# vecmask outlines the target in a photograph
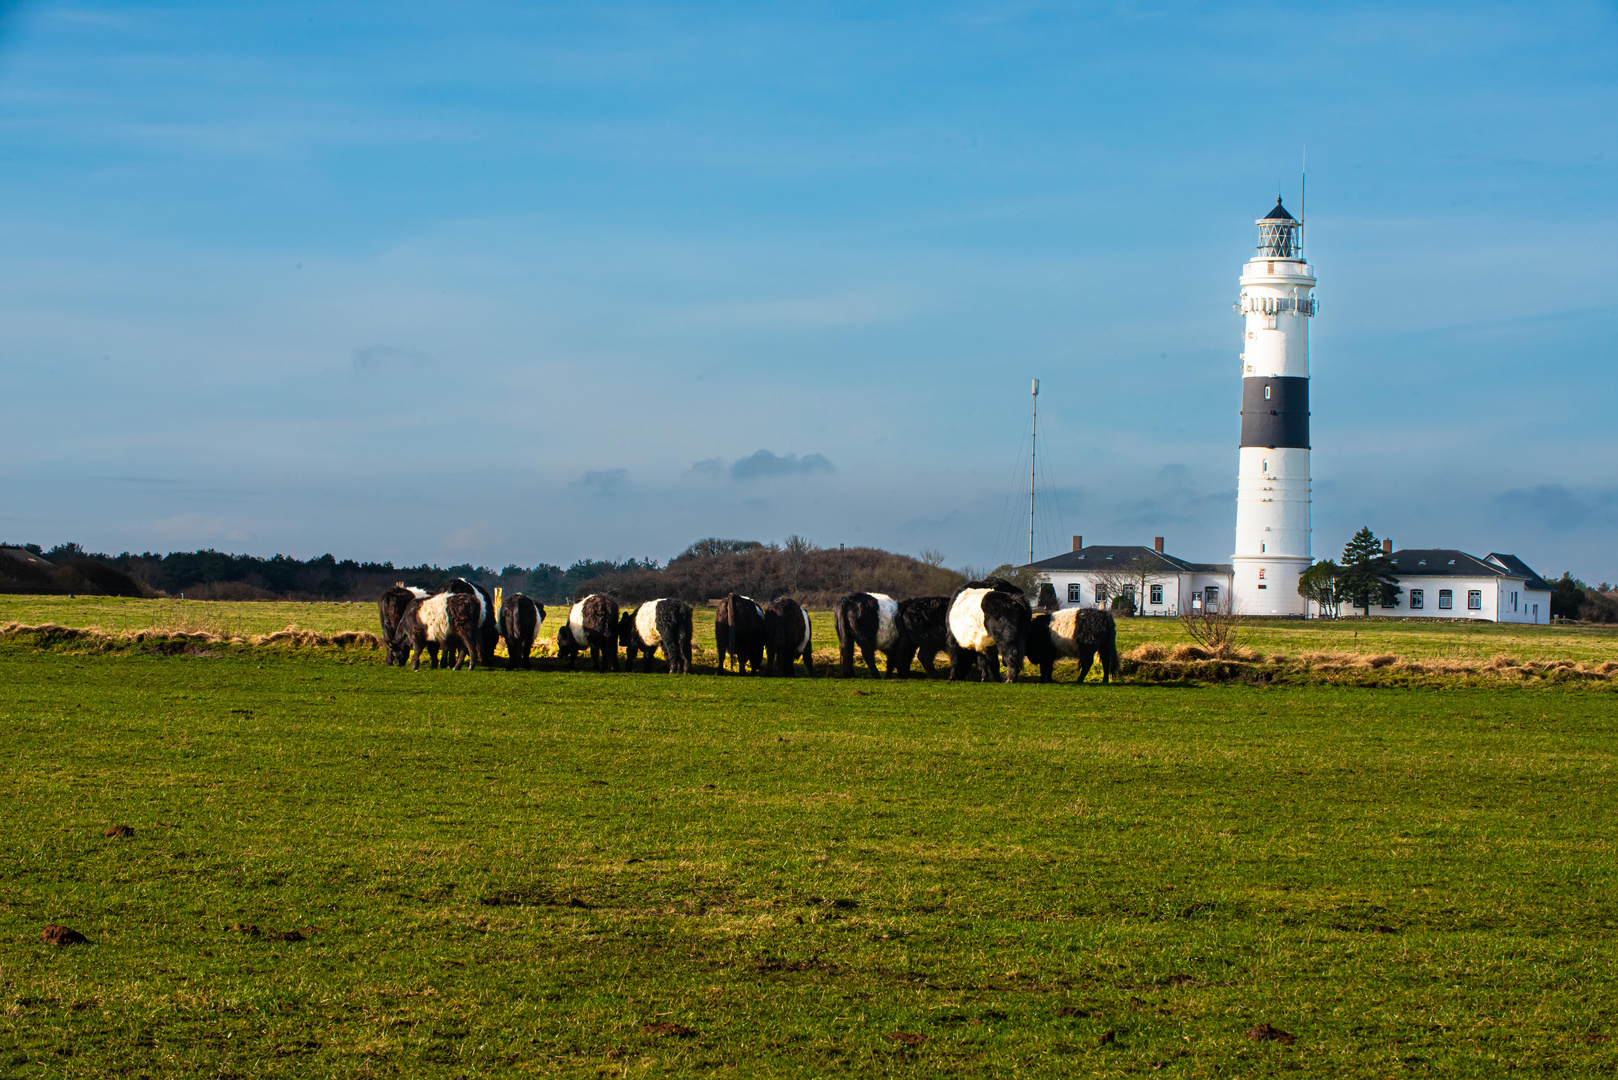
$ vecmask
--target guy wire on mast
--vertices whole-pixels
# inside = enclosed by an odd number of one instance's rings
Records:
[[[1028,563],[1034,563],[1036,467],[1037,458],[1037,397],[1039,390],[1039,381],[1036,377],[1032,382],[1032,411],[1030,467],[1030,522]]]

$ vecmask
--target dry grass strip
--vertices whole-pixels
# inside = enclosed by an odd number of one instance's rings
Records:
[[[382,647],[380,636],[367,631],[346,631],[323,633],[302,629],[295,625],[267,634],[235,634],[167,627],[155,627],[111,633],[98,627],[75,628],[52,624],[28,625],[12,621],[0,626],[0,641],[11,640],[41,648],[72,648],[103,652],[133,649],[166,652],[193,652],[219,646],[246,647],[329,648],[375,650]]]

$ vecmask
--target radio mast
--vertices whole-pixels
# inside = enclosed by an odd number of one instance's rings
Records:
[[[1039,392],[1039,381],[1036,377],[1032,382],[1032,416],[1030,472],[1030,523],[1028,564],[1034,563],[1035,505],[1037,438],[1037,396]]]

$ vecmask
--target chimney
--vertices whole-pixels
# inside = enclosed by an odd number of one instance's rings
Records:
[[[1164,537],[1159,536],[1154,538],[1154,550],[1160,554],[1164,552]]]
[[[1391,555],[1393,551],[1393,545],[1391,539],[1385,538],[1382,543],[1382,551],[1385,556]]]
[[[1082,549],[1082,535],[1074,535],[1072,538],[1072,550],[1076,552]]]

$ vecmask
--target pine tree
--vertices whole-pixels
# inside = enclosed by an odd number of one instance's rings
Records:
[[[1390,605],[1397,602],[1398,597],[1403,591],[1394,575],[1392,563],[1382,552],[1382,545],[1368,527],[1362,527],[1350,540],[1343,549],[1339,595],[1365,610],[1365,614],[1369,617],[1371,604]]]

